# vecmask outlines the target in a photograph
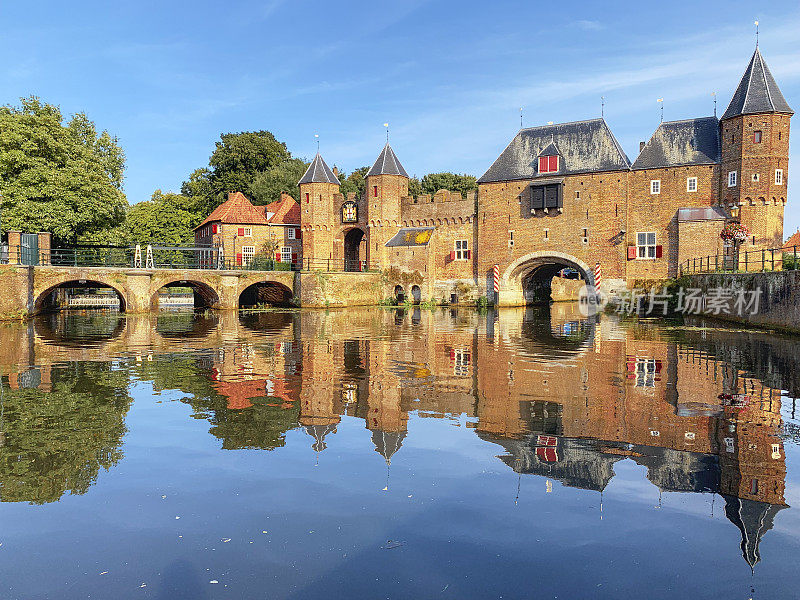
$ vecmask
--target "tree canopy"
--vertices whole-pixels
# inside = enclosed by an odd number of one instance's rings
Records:
[[[148,244],[166,246],[194,246],[194,235],[193,230],[207,216],[196,205],[194,199],[179,194],[165,193],[157,189],[150,200],[137,203],[128,210],[125,226],[124,240],[130,244]]]
[[[438,190],[443,189],[460,192],[464,196],[470,191],[477,190],[477,181],[475,177],[467,174],[458,174],[447,172],[435,173],[425,175],[420,182],[420,186],[423,194],[435,194]]]
[[[97,234],[119,226],[124,220],[127,203],[122,188],[125,158],[117,140],[106,131],[98,133],[95,125],[84,113],[76,113],[66,123],[59,108],[32,97],[22,98],[20,107],[0,106],[0,192],[2,196],[2,230],[16,229],[25,232],[50,231],[57,240],[73,242],[92,238]]]
[[[366,174],[369,170],[369,166],[364,166],[355,170],[348,176],[343,172],[340,173],[338,177],[341,183],[340,188],[341,192],[346,198],[349,193],[355,193],[356,197],[362,197],[366,186],[365,178]]]
[[[257,173],[250,184],[245,193],[254,205],[265,205],[279,199],[281,192],[286,192],[292,195],[295,199],[299,198],[299,191],[298,182],[305,172],[308,166],[306,161],[296,158],[290,158],[264,171]]]

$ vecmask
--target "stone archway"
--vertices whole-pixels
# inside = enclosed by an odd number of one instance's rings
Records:
[[[252,308],[261,305],[281,306],[284,307],[292,306],[293,296],[292,290],[285,285],[275,281],[260,281],[252,284],[248,286],[240,293],[238,303],[239,308]]]
[[[345,233],[344,240],[344,271],[361,271],[363,262],[367,260],[366,254],[367,254],[366,234],[361,228],[352,228]]]
[[[160,294],[164,289],[168,290],[172,288],[190,288],[192,291],[193,309],[219,308],[220,303],[220,299],[216,290],[208,284],[200,281],[176,278],[165,282],[159,281],[159,287],[152,291],[150,302],[151,310],[158,310],[160,306]]]
[[[56,297],[58,290],[79,289],[110,289],[115,292],[119,302],[118,308],[119,312],[125,312],[128,303],[124,291],[115,286],[98,279],[86,279],[64,278],[64,280],[54,285],[48,287],[36,295],[33,305],[33,313],[35,314],[52,310],[57,310],[64,307],[60,307]],[[81,306],[83,309],[95,307],[91,305]],[[96,308],[108,308],[105,306],[97,305]]]
[[[586,282],[587,287],[594,288],[593,272],[585,262],[578,258],[561,252],[553,251],[538,251],[523,256],[512,262],[504,271],[501,277],[499,299],[499,305],[516,305],[547,304],[551,298],[551,283],[554,276],[564,269],[574,270],[582,280]]]

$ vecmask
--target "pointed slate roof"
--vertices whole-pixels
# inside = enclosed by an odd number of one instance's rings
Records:
[[[734,496],[724,495],[725,503],[725,514],[730,521],[739,528],[742,538],[740,546],[743,557],[752,570],[761,559],[759,545],[764,534],[773,528],[775,515],[784,507],[747,499],[742,499]]]
[[[387,142],[377,159],[367,174],[367,177],[375,175],[381,175],[385,174],[392,175],[399,175],[408,178],[408,175],[393,151],[388,142]]]
[[[714,164],[720,162],[720,138],[718,121],[716,117],[699,118],[661,123],[632,165],[632,169],[648,169],[672,166]]]
[[[521,129],[501,154],[478,181],[480,183],[518,180],[535,178],[538,174],[537,157],[551,144],[555,145],[561,157],[559,175],[609,171],[626,171],[630,169],[630,162],[603,118]]]
[[[746,114],[765,113],[783,113],[794,114],[785,99],[761,54],[757,46],[755,51],[747,68],[744,73],[728,107],[722,117],[724,119]]]
[[[337,177],[324,161],[318,151],[305,173],[297,184],[312,183],[327,183],[341,185]]]

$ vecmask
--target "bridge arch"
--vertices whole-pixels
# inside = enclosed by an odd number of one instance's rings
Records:
[[[163,279],[153,280],[150,292],[150,306],[153,311],[159,309],[159,296],[161,291],[165,289],[176,288],[190,288],[193,293],[193,304],[194,308],[218,308],[220,304],[220,298],[217,290],[208,283],[197,279],[190,279],[183,276],[176,276]]]
[[[124,288],[115,281],[111,282],[106,277],[99,274],[95,277],[87,276],[86,278],[77,277],[69,272],[57,277],[48,279],[45,289],[38,290],[34,289],[33,313],[36,314],[59,308],[56,301],[56,292],[60,289],[92,289],[96,288],[111,289],[115,292],[119,300],[119,312],[125,312],[128,302]]]
[[[293,293],[291,289],[284,284],[277,281],[269,280],[263,280],[249,284],[239,293],[238,304],[239,308],[251,308],[259,305],[266,304],[274,306],[291,306],[293,299]]]
[[[582,260],[572,255],[556,251],[537,251],[525,255],[512,262],[502,274],[501,293],[510,294],[515,304],[545,304],[549,302],[551,297],[551,285],[553,277],[563,269],[571,269],[577,272],[579,278],[586,282],[587,286],[594,287],[594,275],[592,269]]]

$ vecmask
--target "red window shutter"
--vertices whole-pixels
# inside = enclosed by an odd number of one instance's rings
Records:
[[[238,228],[238,234],[236,234],[240,237],[244,236],[244,228]]]
[[[450,358],[451,360],[455,360],[455,351],[454,349],[450,349]]]
[[[275,260],[279,262],[280,262],[281,256],[280,252],[276,252],[275,255]]]
[[[295,230],[295,236],[297,240],[300,240],[301,238],[301,229],[297,228]]]
[[[454,261],[456,258],[456,251],[454,250],[452,250],[449,255],[450,261]]]
[[[297,263],[298,256],[297,253],[292,253],[292,263]]]
[[[663,254],[663,246],[661,245],[657,245],[656,248],[656,258],[661,258]]]
[[[378,196],[378,186],[376,185],[374,186],[373,187],[373,196],[376,197]]]
[[[655,373],[660,373],[662,369],[662,363],[660,360],[656,360],[655,363]]]
[[[626,362],[626,368],[628,372],[635,372],[636,366],[635,359],[628,359]]]
[[[549,166],[548,170],[551,172],[556,172],[558,169],[558,157],[557,155],[555,156],[550,156],[549,159]]]
[[[212,233],[215,234],[218,232],[218,227],[216,223],[212,225]]]
[[[310,199],[310,195],[309,193],[305,193],[305,197],[306,203],[309,203]]]
[[[242,253],[237,253],[236,256],[236,261],[237,265],[241,265],[242,263]]]
[[[637,255],[637,247],[635,246],[629,246],[627,249],[627,259],[630,260],[636,259]]]
[[[539,165],[538,170],[540,173],[547,172],[548,168],[548,157],[539,157]]]
[[[471,259],[471,250],[467,250],[466,253],[466,257],[467,259]]]

